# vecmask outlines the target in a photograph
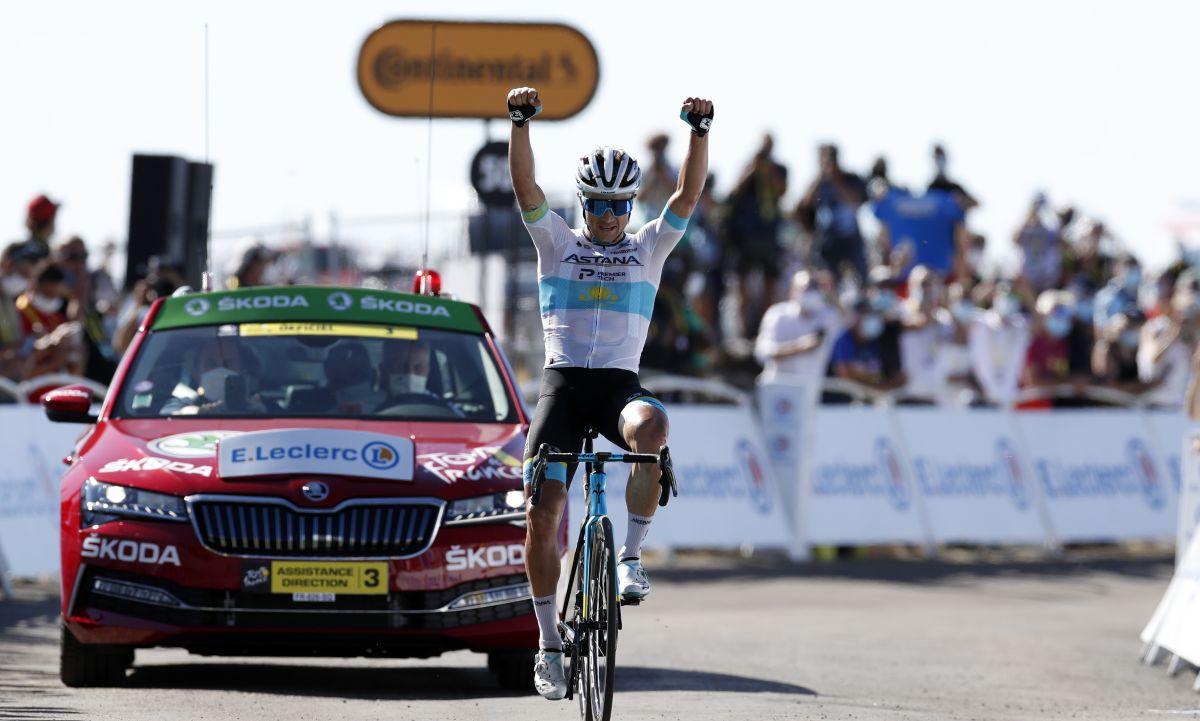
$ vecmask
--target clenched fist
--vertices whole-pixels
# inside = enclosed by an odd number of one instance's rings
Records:
[[[542,107],[542,102],[536,89],[528,87],[510,89],[507,99],[509,117],[517,127],[523,127],[525,123],[541,111]]]
[[[682,104],[680,116],[692,129],[698,136],[703,136],[709,132],[714,115],[713,102],[707,99],[696,97],[689,97]]]

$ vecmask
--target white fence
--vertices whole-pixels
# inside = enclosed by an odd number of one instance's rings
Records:
[[[681,494],[657,518],[646,543],[657,547],[782,548],[803,559],[813,546],[900,543],[934,548],[943,543],[1034,544],[1055,548],[1064,543],[1147,539],[1186,542],[1200,510],[1200,461],[1183,461],[1188,424],[1181,413],[1134,408],[1037,411],[872,405],[818,406],[820,389],[773,381],[757,388],[756,398],[718,382],[647,377],[646,385],[667,399]],[[52,573],[56,570],[59,462],[83,427],[48,423],[37,408],[19,404],[0,407],[0,447],[7,461],[0,477],[0,545],[14,573]],[[622,468],[610,467],[611,508],[618,534],[624,523]],[[1189,522],[1178,525],[1180,484],[1186,475],[1191,491],[1181,510]]]

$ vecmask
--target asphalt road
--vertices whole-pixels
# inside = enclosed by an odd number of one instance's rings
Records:
[[[1139,665],[1137,635],[1169,581],[1169,560],[1156,559],[980,564],[909,562],[859,562],[783,568],[762,561],[689,563],[669,569],[650,567],[655,592],[647,604],[627,611],[621,645],[616,719],[955,719],[1078,719],[1119,721],[1200,717],[1200,696],[1190,692],[1192,674],[1169,678],[1163,669]],[[139,651],[126,689],[65,689],[57,680],[57,600],[46,590],[23,586],[16,599],[0,603],[0,719],[162,720],[494,719],[575,719],[576,705],[502,692],[484,669],[482,657],[459,652],[425,661],[205,659],[174,650]]]

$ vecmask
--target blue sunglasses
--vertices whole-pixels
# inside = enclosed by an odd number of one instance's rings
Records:
[[[589,213],[596,216],[602,216],[607,212],[612,212],[614,216],[624,216],[631,212],[633,203],[633,199],[625,199],[611,200],[590,198],[584,197],[583,202],[584,209]]]

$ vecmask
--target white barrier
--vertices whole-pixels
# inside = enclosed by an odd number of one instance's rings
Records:
[[[1119,409],[1031,412],[864,406],[815,406],[816,389],[771,382],[758,388],[758,413],[747,404],[670,404],[671,438],[681,493],[655,521],[648,542],[651,546],[737,548],[749,546],[786,548],[798,559],[813,545],[863,545],[887,543],[1033,543],[1176,538],[1182,547],[1200,517],[1200,457],[1183,438],[1188,425],[1179,413]],[[0,547],[13,575],[38,575],[56,570],[59,461],[70,450],[82,426],[49,423],[36,406],[0,406],[0,447],[6,461],[0,473]],[[610,466],[610,499],[619,538],[623,529],[624,465]],[[582,494],[572,493],[573,518],[579,519]]]
[[[868,407],[818,407],[812,423],[811,440],[804,445],[808,456],[801,464],[801,485],[797,514],[806,533],[805,542],[811,545],[862,545],[892,543],[927,543],[930,536],[919,498],[913,486],[913,474],[887,411]]]
[[[766,442],[783,497],[789,500],[797,546],[897,543],[1040,543],[1054,548],[1062,543],[1172,538],[1175,531],[1181,461],[1177,448],[1186,423],[1179,412],[1108,409],[1015,412],[995,409],[953,409],[926,407],[816,405],[816,391],[782,378],[760,384],[757,396]],[[1200,491],[1190,511],[1200,515]]]
[[[1085,411],[1063,410],[1018,414],[1018,426],[1022,432],[1034,478],[1042,493],[1054,534],[1060,542],[1083,542],[1174,538],[1177,498],[1165,468],[1160,466],[1152,451],[1155,446],[1140,411],[1124,410]]]
[[[736,549],[746,547],[788,548],[795,537],[789,530],[784,509],[753,412],[749,406],[672,405],[669,410],[671,432],[670,445],[679,487],[679,496],[671,499],[668,506],[657,512],[645,543],[650,548],[702,547]],[[626,519],[624,497],[630,467],[624,464],[606,465],[608,505],[618,545],[625,536]],[[570,498],[572,529],[585,512],[581,483],[582,469],[577,470]],[[601,438],[596,450],[617,450]]]
[[[7,560],[10,573],[15,576],[36,576],[57,573],[59,565],[59,481],[63,467],[62,458],[70,452],[84,427],[78,425],[54,424],[46,420],[41,407],[25,406],[10,406],[0,409],[0,455],[5,461],[0,467],[0,546]]]
[[[1010,413],[982,410],[944,410],[932,408],[897,408],[893,413],[902,442],[912,466],[916,490],[922,500],[934,543],[963,542],[993,544],[1047,542],[1049,537],[1039,491],[1022,459],[1021,447]]]

